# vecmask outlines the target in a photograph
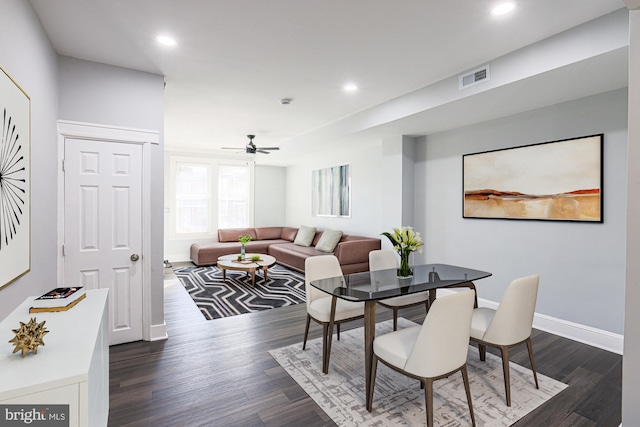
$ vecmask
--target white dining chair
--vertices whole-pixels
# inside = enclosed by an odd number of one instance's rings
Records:
[[[320,324],[323,329],[323,373],[328,373],[333,324],[337,324],[339,340],[339,324],[364,317],[364,302],[351,302],[340,298],[334,297],[327,293],[312,286],[310,282],[316,280],[343,276],[338,259],[333,255],[309,256],[305,261],[305,282],[307,314],[303,345],[305,351],[311,319]]]
[[[379,304],[386,308],[393,310],[393,330],[397,331],[397,321],[399,309],[424,304],[427,313],[429,309],[429,295],[427,291],[390,298],[378,301]],[[389,269],[398,269],[398,262],[396,252],[392,250],[386,250],[374,250],[369,253],[369,267],[370,271],[375,271]]]
[[[427,426],[433,426],[433,381],[448,377],[461,370],[472,424],[475,427],[475,419],[473,410],[466,363],[469,344],[469,337],[475,294],[472,290],[466,290],[439,298],[433,303],[422,325],[411,327],[376,337],[373,343],[374,358],[371,374],[371,387],[367,402],[368,407],[372,406],[378,360],[394,370],[412,378],[420,380],[425,391],[425,398]]]
[[[480,360],[485,361],[486,355],[486,346],[496,347],[500,350],[503,364],[504,378],[507,406],[511,406],[509,363],[509,349],[520,344],[526,343],[536,388],[539,388],[534,359],[531,338],[532,324],[535,311],[539,281],[539,275],[533,275],[513,280],[509,285],[501,302],[496,310],[484,307],[473,309],[470,339],[478,344]]]

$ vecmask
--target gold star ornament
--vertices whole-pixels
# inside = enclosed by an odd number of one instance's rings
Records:
[[[8,342],[13,343],[15,347],[13,353],[20,351],[22,351],[21,357],[23,357],[30,351],[37,355],[37,349],[39,345],[45,346],[43,338],[49,331],[44,327],[46,320],[38,324],[34,316],[26,325],[24,322],[20,322],[20,328],[12,330],[16,336]]]

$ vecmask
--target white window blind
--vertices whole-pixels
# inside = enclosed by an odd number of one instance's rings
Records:
[[[208,164],[201,164],[178,163],[176,177],[176,233],[200,233],[209,231],[210,205],[210,181]]]
[[[248,166],[234,166],[220,165],[219,169],[218,192],[218,228],[235,228],[248,227],[250,223],[250,170]]]

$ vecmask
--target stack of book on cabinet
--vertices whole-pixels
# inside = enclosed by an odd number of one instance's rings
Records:
[[[62,287],[60,288],[56,288],[33,300],[32,304],[29,310],[30,313],[45,312],[67,311],[85,298],[86,294],[84,287]]]

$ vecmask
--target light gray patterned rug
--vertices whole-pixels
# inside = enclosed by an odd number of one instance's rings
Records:
[[[322,374],[322,342],[320,338],[309,341],[306,350],[302,351],[302,343],[270,351],[271,355],[332,419],[338,426],[366,426],[425,425],[426,419],[424,393],[420,388],[419,382],[402,375],[379,363],[375,388],[372,413],[366,412],[365,397],[363,330],[359,328],[341,333],[340,341],[333,339],[329,375]],[[475,417],[477,426],[509,426],[568,386],[538,373],[540,389],[535,388],[532,372],[528,369],[511,362],[510,366],[512,407],[506,407],[501,359],[487,352],[486,362],[479,362],[477,348],[470,345],[467,363]],[[450,377],[434,382],[434,425],[446,427],[471,425],[461,373],[456,373]],[[392,331],[392,320],[376,324],[376,336]],[[410,321],[399,317],[399,329],[415,325]]]

